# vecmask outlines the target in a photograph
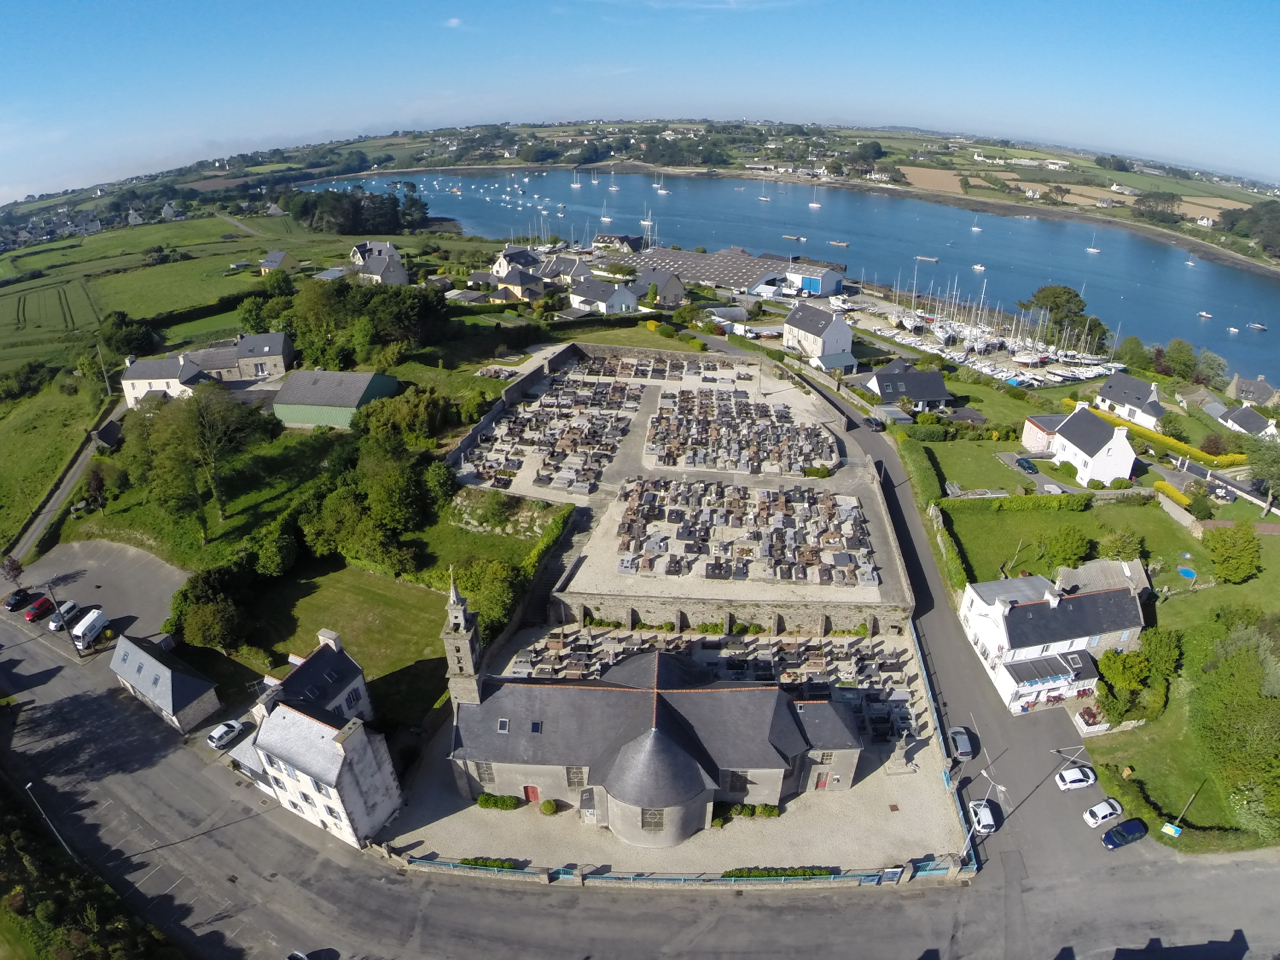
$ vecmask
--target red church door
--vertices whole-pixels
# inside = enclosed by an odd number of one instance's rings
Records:
[[[532,803],[538,803],[540,798],[538,788],[535,786],[527,786],[524,787],[524,797],[527,802]]]

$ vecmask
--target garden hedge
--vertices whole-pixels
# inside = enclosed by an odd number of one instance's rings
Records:
[[[839,869],[828,867],[806,867],[772,868],[752,867],[750,868],[736,868],[723,872],[722,877],[727,879],[742,878],[812,877],[818,877],[838,875]]]
[[[978,513],[982,512],[1053,511],[1082,512],[1090,509],[1094,499],[1094,493],[1055,495],[1032,495],[1012,497],[967,499],[945,498],[938,503],[941,508],[949,513]]]
[[[1130,435],[1139,437],[1159,446],[1170,452],[1183,456],[1205,466],[1216,468],[1223,468],[1242,465],[1248,461],[1244,454],[1226,454],[1218,456],[1212,456],[1192,446],[1160,433],[1127,421],[1105,410],[1094,408],[1090,411],[1114,426],[1122,426],[1128,428]],[[1074,412],[1076,402],[1063,399],[1063,407]]]
[[[940,476],[927,449],[917,440],[898,433],[897,438],[899,454],[912,482],[920,504],[927,507],[930,503],[942,499],[943,493]]]
[[[1163,480],[1154,482],[1154,489],[1162,493],[1175,503],[1184,508],[1190,505],[1192,499],[1184,494],[1171,484]]]

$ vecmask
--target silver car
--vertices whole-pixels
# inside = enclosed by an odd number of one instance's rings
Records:
[[[56,632],[66,629],[68,624],[73,623],[80,608],[75,601],[68,600],[60,604],[56,611],[47,622],[46,626],[49,631]]]
[[[1083,818],[1090,828],[1096,828],[1107,821],[1120,817],[1123,812],[1122,804],[1114,798],[1107,799],[1084,811]]]
[[[989,800],[984,798],[970,801],[968,805],[968,810],[975,834],[985,836],[992,834],[996,829],[993,807]]]
[[[230,720],[219,725],[207,736],[207,744],[213,749],[222,749],[229,745],[243,730],[243,725],[240,721]]]
[[[1097,775],[1091,767],[1081,765],[1068,767],[1058,772],[1055,777],[1058,788],[1063,791],[1085,788],[1097,782]]]
[[[959,726],[948,728],[947,734],[952,750],[952,755],[958,760],[963,762],[974,758],[975,752],[970,736],[966,728]]]

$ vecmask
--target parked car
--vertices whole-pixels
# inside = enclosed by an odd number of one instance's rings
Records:
[[[1034,475],[1040,473],[1035,464],[1028,458],[1024,457],[1018,457],[1015,462],[1018,468],[1028,475]]]
[[[21,607],[26,605],[30,602],[31,594],[26,590],[22,588],[17,588],[4,600],[4,609],[10,612],[14,612]]]
[[[1070,766],[1056,773],[1055,780],[1059,789],[1063,791],[1078,789],[1090,786],[1097,781],[1096,773],[1089,766]]]
[[[952,754],[954,758],[963,762],[971,759],[976,755],[971,738],[966,728],[959,726],[947,729],[947,737],[952,749]]]
[[[1122,804],[1113,798],[1107,799],[1084,811],[1083,818],[1090,828],[1096,828],[1103,823],[1121,816],[1123,812]]]
[[[243,730],[243,725],[240,721],[230,720],[219,725],[207,736],[207,744],[214,749],[222,749],[229,745]]]
[[[71,633],[75,648],[82,655],[87,651],[91,650],[98,637],[109,625],[110,620],[103,610],[97,609],[89,612],[73,627]]]
[[[54,605],[51,599],[46,596],[41,596],[27,608],[24,614],[25,621],[33,623],[54,611]]]
[[[67,628],[74,620],[79,610],[79,605],[74,601],[69,600],[62,603],[50,619],[46,628],[53,633]]]
[[[863,422],[868,428],[874,432],[883,432],[885,429],[885,425],[883,421],[875,417],[866,417]]]
[[[995,832],[996,824],[992,805],[988,799],[977,799],[969,802],[968,809],[974,832],[979,835],[986,836]]]
[[[1147,834],[1147,828],[1144,821],[1135,818],[1123,822],[1105,832],[1102,838],[1102,845],[1109,850],[1113,850],[1137,841]]]

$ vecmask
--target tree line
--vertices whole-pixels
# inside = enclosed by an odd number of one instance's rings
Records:
[[[1247,209],[1232,209],[1221,211],[1222,229],[1236,236],[1255,241],[1269,256],[1280,256],[1280,200],[1264,200]]]
[[[298,222],[313,231],[346,235],[375,234],[397,234],[406,229],[411,230],[424,227],[428,219],[428,204],[413,192],[408,192],[403,201],[394,193],[368,193],[356,187],[346,191],[330,190],[307,192],[292,190],[282,194],[277,204]]]

